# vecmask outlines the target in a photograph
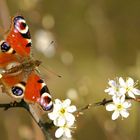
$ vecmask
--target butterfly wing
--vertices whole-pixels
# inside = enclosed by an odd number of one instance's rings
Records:
[[[10,30],[7,36],[5,41],[1,41],[0,44],[0,51],[1,49],[0,58],[0,68],[4,68],[8,63],[15,62],[21,62],[25,57],[29,57],[30,56],[31,38],[28,26],[26,23],[25,19],[21,16],[17,16],[13,18],[12,17],[12,21]],[[14,55],[15,54],[17,55]]]
[[[3,88],[2,88],[4,92],[5,92],[12,97],[16,99],[22,99],[24,96],[24,92],[25,90],[24,85],[25,87],[25,82],[21,81],[24,79],[24,76],[22,72],[19,74],[14,74],[16,73],[12,74],[7,74],[9,75],[5,74],[2,74],[2,76],[0,80],[0,84],[4,85],[3,86]]]
[[[10,63],[14,62],[18,62],[19,61],[15,55],[4,53],[0,53],[0,68],[4,68]]]
[[[24,97],[25,101],[30,102],[36,102],[45,110],[50,110],[52,107],[52,103],[51,96],[46,84],[45,83],[35,72],[33,72],[29,75],[26,85]]]
[[[0,68],[6,69],[5,68],[6,66],[11,63],[16,62],[22,63],[23,59],[24,61],[26,56],[27,59],[30,55],[31,39],[29,29],[27,24],[26,23],[25,19],[21,16],[17,16],[13,18],[12,21],[10,30],[7,36],[5,41],[1,41],[0,44],[0,51],[1,49],[0,56]]]
[[[8,69],[9,70],[13,67],[20,65],[25,58],[25,57],[29,57],[30,55],[31,39],[29,29],[27,24],[26,23],[25,19],[21,16],[17,16],[13,18],[12,17],[12,21],[10,30],[5,40],[0,42],[0,51],[1,49],[0,56],[0,68],[2,72],[4,71],[7,73],[1,74],[3,75],[0,81],[4,86],[10,94],[12,96],[19,98],[20,96],[15,94],[13,95],[11,90],[15,85],[20,83],[23,79],[25,76],[23,76],[23,70],[19,69],[20,70],[16,69],[16,72],[13,72],[13,74],[7,74]],[[23,91],[22,96],[24,92],[25,91]],[[20,85],[22,86],[21,83]],[[15,90],[14,92],[16,92]]]
[[[19,55],[20,56],[25,57],[29,57],[30,55],[31,39],[31,38],[28,25],[26,23],[25,19],[21,16],[17,16],[13,18],[12,21],[11,27],[9,32],[6,38],[6,40],[1,43],[1,48],[2,52],[9,53],[15,54],[13,53],[15,53]]]

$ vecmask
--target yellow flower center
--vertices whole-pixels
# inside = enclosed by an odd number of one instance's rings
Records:
[[[127,86],[126,91],[130,91],[134,88],[132,87],[128,87]]]
[[[117,91],[115,92],[119,92],[119,87],[118,87],[113,88]]]
[[[66,111],[63,107],[60,111],[60,114],[63,115]]]
[[[122,110],[123,108],[124,107],[120,104],[118,104],[117,107],[118,110]]]

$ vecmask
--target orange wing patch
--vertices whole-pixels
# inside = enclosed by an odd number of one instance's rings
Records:
[[[38,102],[36,101],[40,98],[40,94],[41,84],[40,85],[37,81],[41,78],[33,72],[29,75],[26,85],[26,86],[24,98],[26,101],[33,102]]]
[[[11,27],[9,32],[6,38],[6,43],[7,41],[11,48],[13,48],[16,52],[16,53],[23,57],[27,57],[30,56],[30,49],[32,42],[31,43],[31,38],[28,25],[26,23],[25,19],[21,16],[17,16],[13,18],[12,21]]]
[[[0,68],[6,67],[10,62],[18,62],[18,61],[16,56],[12,54],[0,53]]]

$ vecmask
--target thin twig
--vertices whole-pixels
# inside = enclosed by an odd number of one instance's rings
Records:
[[[113,102],[113,100],[111,99],[107,100],[105,97],[101,102],[98,102],[93,105],[98,106],[104,106],[109,103]],[[140,102],[140,98],[134,98],[136,99],[129,97],[124,98],[127,100],[137,101],[135,102]]]
[[[108,99],[104,98],[102,101],[95,103],[91,103],[84,106],[85,107],[80,108],[75,112],[77,117],[80,117],[78,116],[83,115],[83,111],[84,111],[91,108],[93,105],[95,107],[100,106],[104,106],[109,103],[113,102],[113,100],[112,99]],[[135,102],[140,102],[140,98],[134,98],[136,99],[129,97],[124,98],[127,100],[137,101]]]

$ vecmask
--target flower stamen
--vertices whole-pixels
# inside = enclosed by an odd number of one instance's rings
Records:
[[[119,111],[123,109],[123,107],[120,103],[119,105],[118,103],[117,108]]]

